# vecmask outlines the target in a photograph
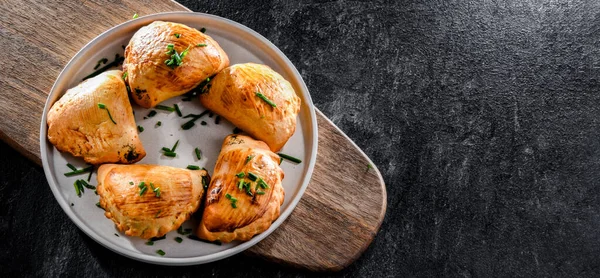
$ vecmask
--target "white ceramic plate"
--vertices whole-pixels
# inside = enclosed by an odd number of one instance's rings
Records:
[[[59,75],[48,97],[41,122],[40,141],[43,166],[50,187],[59,204],[75,224],[88,235],[99,243],[116,252],[131,258],[151,263],[169,265],[185,265],[205,263],[221,259],[238,253],[254,245],[274,231],[290,214],[301,198],[312,174],[317,152],[317,126],[314,108],[307,88],[297,70],[281,51],[259,34],[241,24],[216,16],[198,13],[176,12],[150,15],[123,23],[99,35],[76,54]],[[285,197],[280,216],[267,231],[246,242],[235,242],[219,245],[192,240],[173,231],[166,235],[166,239],[157,241],[151,247],[145,244],[146,240],[126,236],[117,230],[113,222],[104,216],[104,211],[95,205],[100,198],[88,189],[80,198],[76,195],[73,183],[78,179],[87,179],[87,174],[65,178],[64,173],[71,171],[65,164],[70,163],[79,168],[87,166],[82,160],[58,151],[47,141],[47,113],[53,103],[68,89],[75,86],[92,71],[98,60],[107,57],[111,62],[117,53],[123,55],[123,47],[138,29],[156,20],[179,22],[195,28],[207,28],[206,33],[216,40],[228,55],[232,64],[248,62],[267,64],[291,82],[302,101],[296,132],[281,151],[304,160],[299,165],[284,161],[281,165],[285,173],[283,183]],[[225,136],[232,133],[234,126],[222,118],[219,125],[215,124],[216,115],[211,118],[204,116],[191,130],[182,130],[180,126],[187,120],[177,116],[175,112],[170,113],[159,110],[157,115],[151,118],[143,119],[151,110],[134,105],[136,123],[145,129],[139,134],[148,155],[138,163],[166,165],[184,168],[190,164],[206,168],[211,174]],[[191,101],[183,101],[181,96],[160,103],[169,106],[177,103],[184,114],[197,113],[205,110],[196,98]],[[179,139],[176,158],[165,157],[160,153],[161,147],[171,147]],[[196,146],[202,150],[202,159],[198,160],[193,153]],[[196,223],[190,220],[183,224],[183,228],[194,228]],[[162,257],[155,252],[160,248],[167,254]],[[178,243],[173,239],[178,236],[182,237],[184,242]],[[90,184],[97,185],[95,172]],[[200,125],[201,120],[207,122],[204,126]],[[162,126],[155,126],[158,121],[162,122]]]

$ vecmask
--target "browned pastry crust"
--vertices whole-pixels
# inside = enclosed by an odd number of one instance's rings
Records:
[[[211,82],[211,86],[208,92],[200,95],[200,100],[203,106],[224,117],[236,126],[249,134],[256,139],[264,141],[274,151],[280,150],[294,133],[296,126],[296,118],[300,110],[301,99],[296,95],[291,84],[280,75],[269,67],[265,65],[248,63],[233,65],[224,69],[215,76]],[[275,103],[276,107],[272,106],[255,94],[259,92]]]
[[[118,70],[112,70],[86,80],[75,87],[70,89],[57,101],[53,105],[49,111],[47,119],[48,129],[48,139],[59,151],[68,152],[77,157],[82,157],[87,162],[92,164],[113,163],[133,163],[142,159],[146,154],[138,135],[131,105],[129,101],[125,84],[122,78],[122,72]],[[98,107],[99,103],[105,104],[106,110]],[[116,124],[112,122],[107,112],[109,112]]]
[[[195,29],[182,24],[160,21],[156,21],[136,31],[125,50],[125,59],[123,67],[127,73],[127,79],[131,89],[132,99],[141,106],[147,108],[153,107],[164,100],[186,93],[198,85],[203,81],[229,65],[229,58],[217,42],[210,37]],[[165,60],[170,59],[171,55],[166,53],[168,44],[173,44],[176,51],[180,54],[189,47],[189,51],[182,59],[183,63],[173,68],[165,64]]]
[[[210,241],[218,240],[222,242],[229,242],[235,240],[248,241],[255,235],[263,232],[269,228],[272,222],[280,216],[280,208],[284,200],[284,192],[281,182],[284,176],[283,170],[279,166],[279,157],[271,151],[265,143],[242,135],[229,135],[225,139],[215,167],[212,181],[208,188],[204,210],[201,222],[197,230],[197,236]],[[250,183],[250,191],[253,196],[248,196],[247,189],[238,188],[240,178],[235,175],[241,172],[245,173],[244,181]],[[269,188],[263,189],[248,177],[248,172],[252,172],[266,183]],[[257,190],[264,192],[264,196],[257,194]],[[231,205],[235,197],[235,208]],[[251,159],[247,163],[245,162],[250,155]],[[232,198],[227,198],[228,193]]]
[[[204,191],[203,184],[210,181],[206,170],[190,170],[158,165],[126,165],[106,164],[99,167],[97,192],[100,197],[100,206],[105,209],[105,216],[114,221],[119,230],[130,236],[138,236],[145,239],[162,236],[171,231],[176,229],[198,209]],[[142,189],[139,185],[142,181],[146,187],[145,192],[140,196]],[[159,188],[160,196],[157,195],[153,188]]]

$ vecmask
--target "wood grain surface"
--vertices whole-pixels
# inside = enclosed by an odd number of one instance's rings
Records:
[[[44,104],[56,77],[76,52],[97,35],[118,24],[131,19],[134,11],[141,15],[170,11],[189,11],[184,7],[173,1],[21,1],[11,0],[0,2],[0,11],[4,16],[0,17],[0,43],[3,47],[0,57],[4,66],[0,68],[0,138],[31,160],[41,165],[39,149],[39,127]],[[249,255],[257,256],[276,262],[316,271],[337,271],[352,263],[368,246],[378,231],[386,211],[386,192],[384,182],[377,168],[368,168],[372,163],[361,150],[318,110],[319,147],[315,169],[310,183],[303,197],[291,215],[275,232],[245,253]]]

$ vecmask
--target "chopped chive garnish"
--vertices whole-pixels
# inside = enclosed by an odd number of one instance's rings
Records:
[[[233,208],[237,208],[236,204],[237,200],[238,199],[232,196],[228,193],[224,196],[227,196],[225,197],[231,201],[231,205]]]
[[[182,112],[180,110],[179,106],[176,104],[174,104],[174,107],[175,111],[179,117],[182,117]]]
[[[154,243],[153,241],[148,241],[144,244],[151,246],[155,244]]]
[[[178,145],[179,141],[178,139],[172,148],[171,147],[171,152],[175,152],[176,149]]]
[[[181,126],[183,130],[187,130],[194,126],[195,125],[194,120],[191,120],[187,122]]]
[[[232,133],[234,134],[238,134],[239,133],[243,131],[237,127],[235,127]]]
[[[121,237],[116,233],[113,234],[117,237]]]
[[[206,31],[206,27],[205,29],[204,27],[200,29],[200,32],[205,33]]]
[[[156,105],[155,108],[161,110],[172,112],[176,109],[168,106],[160,105]]]
[[[159,120],[156,124],[156,126],[161,126],[162,124],[161,120],[160,122]]]
[[[161,196],[161,192],[160,187],[158,187],[154,189],[153,192],[154,192],[156,197],[160,197]]]
[[[266,193],[263,191],[256,191],[255,193],[258,195],[263,195]]]
[[[77,180],[76,183],[77,183],[79,188],[82,194],[83,192],[84,194],[84,187],[82,183],[79,181],[81,180]]]
[[[181,129],[187,130],[194,126],[195,124],[194,122],[210,112],[211,111],[207,110],[199,114],[189,114],[183,117],[184,118],[192,118],[191,120],[185,123],[181,126],[183,128]]]
[[[204,121],[201,121],[201,125],[203,125],[203,126],[208,124]]]
[[[370,164],[368,164],[366,170],[367,172],[369,169],[373,169],[373,166]]]
[[[131,18],[135,19],[139,17],[137,13],[134,13],[133,17]]]
[[[67,167],[68,167],[73,171],[77,171],[77,168],[71,164],[69,163],[67,163]]]
[[[234,197],[229,194],[226,195],[228,195],[228,199],[229,199],[234,202],[238,201],[236,200],[238,199]]]
[[[188,164],[187,169],[192,170],[200,170],[200,167],[195,165],[189,165]]]
[[[99,201],[98,203],[97,201],[96,205],[98,208],[102,208]]]
[[[105,110],[106,110],[110,119],[115,125],[117,124],[112,117],[112,116],[109,110],[106,106],[106,105],[102,103],[98,103],[98,108]]]
[[[254,159],[254,155],[248,155],[246,159],[244,164],[247,164],[253,157]]]
[[[268,189],[269,188],[268,184],[265,183],[267,182],[263,182],[265,181],[261,179],[263,178],[259,178],[257,184],[258,185],[262,188],[264,189]]]
[[[144,131],[144,128],[143,127],[138,125],[137,128],[140,133]]]
[[[147,190],[147,186],[146,186],[144,181],[142,181],[138,186],[138,188],[142,189],[141,190],[139,194],[139,196],[142,196]]]
[[[127,80],[128,72],[124,72],[122,76],[123,81],[124,80]]]
[[[81,169],[66,173],[64,175],[68,177],[79,174],[85,173],[92,170],[93,168],[93,166],[91,166]]]
[[[242,190],[244,187],[244,181],[243,179],[239,179],[238,184],[238,189]]]
[[[95,189],[95,187],[93,188],[87,187],[90,186],[88,183],[83,180],[78,179],[77,181],[76,179],[76,183],[80,184],[79,185],[79,186],[84,187],[90,189]],[[87,186],[85,185],[87,184]]]
[[[241,172],[235,175],[239,178],[244,178],[245,177],[245,173],[243,172]]]
[[[103,59],[99,60],[94,68],[95,71],[100,65],[105,64],[109,61],[108,60],[107,58],[101,58]]]
[[[155,252],[161,256],[164,256],[166,253],[162,250],[160,249]]]
[[[178,145],[179,141],[178,139],[171,149],[164,147],[162,149],[164,155],[170,157],[175,157],[176,155],[175,151]]]
[[[134,185],[134,182],[132,181],[129,182],[130,185]]]
[[[182,118],[195,118],[199,117],[199,115],[193,114],[189,114],[187,115],[186,115]]]
[[[77,182],[78,182],[83,186],[89,189],[93,189],[92,190],[96,189],[96,187],[87,183],[85,180],[77,180]]]
[[[200,47],[205,47],[208,45],[206,44],[200,43],[202,44],[198,44],[195,46]]]
[[[180,243],[184,240],[180,237],[175,237],[174,240],[179,243]]]
[[[76,181],[74,184],[75,192],[76,190],[76,195],[79,197],[81,197],[82,193],[82,189],[80,184]]]
[[[154,110],[151,110],[147,116],[149,118],[154,116],[158,113]]]
[[[179,53],[174,49],[174,45],[170,43],[167,47],[168,51],[165,54],[170,55],[170,59],[165,60],[164,63],[168,66],[172,68],[182,65],[182,59],[185,57],[189,50],[190,46],[187,47],[183,52]]]
[[[220,121],[220,117],[218,114],[217,117],[215,119],[215,124],[217,124],[218,125]]]
[[[278,153],[279,156],[284,159],[297,163],[301,163],[303,161],[299,159],[289,155],[281,153]]]
[[[255,94],[264,101],[273,107],[276,107],[276,104],[261,93],[260,92],[256,92]]]
[[[181,58],[183,59],[187,54],[189,52],[190,46],[188,46],[180,55]]]
[[[139,194],[139,196],[141,196],[147,191],[147,187],[145,185],[142,189],[141,187],[141,190]]]
[[[195,154],[198,160],[202,159],[201,158],[201,153],[199,148],[195,148]]]
[[[209,118],[212,118],[213,116],[213,112],[210,112],[209,114]]]
[[[89,174],[87,179],[88,183],[91,179],[93,172],[93,168],[90,172],[89,170]]]
[[[165,156],[172,157],[176,157],[176,153],[174,152],[165,152],[163,153]]]
[[[251,190],[249,189],[251,188],[247,188],[246,190],[246,194],[250,196],[251,197],[253,197],[253,194]]]
[[[253,181],[256,181],[258,178],[258,176],[251,172],[248,172],[248,178]]]
[[[173,35],[177,38],[180,38],[181,34],[177,33]]]
[[[107,64],[101,68],[95,71],[82,79],[83,80],[85,80],[89,78],[94,77],[98,75],[108,69],[112,67],[118,66],[120,64],[124,61],[124,57],[120,57],[119,53],[115,55],[115,60],[112,62]]]
[[[281,165],[281,164],[283,160],[283,159],[281,156],[279,160],[279,165]]]

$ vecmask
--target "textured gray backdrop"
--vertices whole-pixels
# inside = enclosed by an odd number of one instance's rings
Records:
[[[372,158],[384,176],[388,192],[388,208],[385,220],[375,241],[358,261],[337,275],[379,277],[408,276],[600,276],[600,150],[600,100],[598,75],[600,71],[600,1],[544,1],[525,0],[503,1],[275,1],[180,1],[193,10],[226,17],[256,30],[280,48],[298,68],[306,82],[316,105]],[[311,274],[240,255],[207,265],[180,268],[149,265],[126,259],[100,246],[77,229],[56,204],[41,170],[5,145],[0,144],[0,271],[6,274],[22,274],[40,276],[148,276],[153,275],[243,277],[270,276],[302,276]]]

